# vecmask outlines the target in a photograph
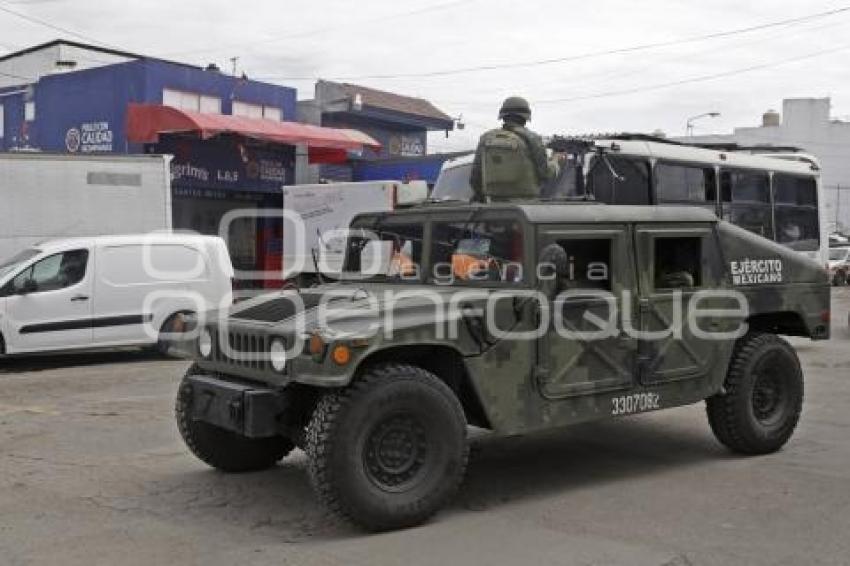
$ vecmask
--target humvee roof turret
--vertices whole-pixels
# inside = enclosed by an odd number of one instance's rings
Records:
[[[587,203],[534,202],[479,205],[440,205],[356,216],[345,244],[344,274],[339,281],[305,289],[273,293],[240,303],[199,323],[195,360],[179,389],[176,412],[180,432],[195,456],[225,472],[269,468],[296,446],[307,451],[310,479],[320,499],[332,510],[372,531],[421,523],[443,505],[461,482],[467,460],[467,424],[507,436],[706,401],[709,424],[719,441],[737,453],[760,454],[778,450],[791,437],[802,408],[803,379],[796,353],[779,334],[824,339],[829,337],[830,286],[823,267],[793,251],[734,226],[699,208],[610,206]]]

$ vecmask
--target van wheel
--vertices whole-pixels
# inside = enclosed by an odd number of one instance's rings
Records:
[[[166,338],[165,335],[178,331],[177,324],[183,314],[192,314],[188,312],[184,313],[176,313],[167,318],[160,329],[157,343],[152,347],[156,352],[165,357],[169,356],[174,343],[172,340]]]
[[[847,283],[847,274],[840,272],[836,272],[832,280],[832,286],[841,286]]]
[[[753,455],[770,453],[778,450],[789,440],[795,429],[801,413],[804,389],[802,371],[795,350],[783,339],[775,335],[753,333],[737,341],[725,383],[725,392],[707,399],[707,414],[712,430],[719,441],[734,452]]]
[[[179,432],[188,448],[198,459],[219,470],[233,473],[257,471],[269,468],[290,453],[294,446],[290,440],[282,436],[257,439],[247,438],[207,423],[195,421],[191,418],[192,392],[185,376],[180,385],[175,405],[175,416]],[[196,367],[192,365],[186,376],[194,374]]]
[[[449,387],[429,371],[410,365],[390,364],[372,369],[347,388],[324,396],[319,402],[307,427],[306,446],[310,481],[320,500],[336,514],[370,531],[380,531],[417,525],[425,521],[445,504],[460,484],[468,459],[465,416],[458,400]]]

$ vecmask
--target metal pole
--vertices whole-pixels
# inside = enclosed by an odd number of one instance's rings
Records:
[[[836,233],[840,231],[840,223],[839,225],[840,219],[840,202],[841,188],[840,184],[836,186],[836,212],[835,229]]]

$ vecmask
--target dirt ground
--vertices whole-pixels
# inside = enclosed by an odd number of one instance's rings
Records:
[[[331,518],[316,503],[308,485],[303,454],[296,451],[272,471],[232,476],[215,472],[191,456],[180,441],[171,416],[175,389],[187,363],[131,352],[0,362],[0,564],[122,565],[217,564],[378,565],[483,564],[488,565],[615,564],[632,565],[849,564],[850,558],[850,334],[847,330],[850,289],[834,292],[832,341],[816,343],[795,341],[806,371],[807,391],[803,420],[792,442],[778,454],[755,458],[734,457],[717,444],[708,429],[703,404],[532,437],[477,440],[467,479],[453,504],[423,527],[381,535],[366,535]]]

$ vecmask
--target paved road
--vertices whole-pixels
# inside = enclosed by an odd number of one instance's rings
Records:
[[[215,473],[190,456],[180,441],[170,416],[174,391],[186,364],[133,353],[72,357],[50,362],[12,361],[0,366],[0,564],[124,565],[215,564],[379,565],[483,564],[487,565],[618,564],[629,565],[850,564],[850,339],[847,323],[850,290],[837,290],[834,302],[834,339],[827,343],[796,342],[807,373],[805,416],[792,443],[779,454],[757,458],[732,457],[715,443],[708,429],[702,405],[571,429],[561,434],[503,440],[480,439],[467,480],[454,504],[424,527],[369,537],[329,518],[315,503],[308,487],[303,454],[296,452],[273,471],[237,476]]]

